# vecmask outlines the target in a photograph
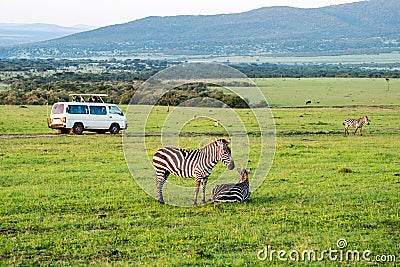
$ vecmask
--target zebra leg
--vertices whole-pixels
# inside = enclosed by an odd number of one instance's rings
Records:
[[[356,127],[355,132],[354,130],[353,135],[355,135],[358,129],[358,127]]]
[[[208,179],[208,177],[207,177],[203,179],[202,186],[202,203],[206,203],[205,196],[206,186]]]
[[[362,136],[362,127],[360,127],[360,136]]]
[[[169,172],[164,172],[166,173],[157,173],[156,185],[158,196],[158,202],[162,204],[164,204],[165,203],[163,198],[162,189],[163,185],[166,181],[169,175]]]
[[[200,187],[201,179],[196,178],[196,184],[194,198],[194,206],[197,206],[197,200],[199,188]]]
[[[344,129],[344,135],[349,134],[347,125]]]

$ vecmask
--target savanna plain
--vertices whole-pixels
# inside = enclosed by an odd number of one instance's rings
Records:
[[[276,150],[272,165],[262,185],[252,192],[251,200],[246,203],[203,204],[197,207],[180,207],[160,204],[140,188],[130,173],[125,160],[122,135],[98,134],[60,135],[47,128],[46,120],[50,106],[0,106],[0,233],[0,266],[11,266],[212,266],[368,266],[375,265],[398,266],[400,258],[400,82],[392,79],[389,91],[383,79],[255,79],[256,83],[269,101],[276,126]],[[215,126],[212,120],[194,120],[181,127],[180,142],[185,148],[196,149],[203,140],[227,136],[226,128]],[[238,109],[234,112],[245,121],[251,152],[246,167],[257,170],[259,149],[257,145],[256,122],[250,115],[252,110]],[[363,127],[363,136],[355,135],[344,136],[342,121],[347,118],[358,118],[367,115],[372,123]],[[155,107],[148,118],[147,131],[159,132],[167,115],[167,107]],[[150,157],[159,148],[161,136],[154,134],[146,136],[147,153]],[[345,254],[348,250],[360,252],[359,259],[340,257],[340,251]],[[211,181],[226,169],[220,162],[209,177]],[[232,135],[232,149],[233,157],[241,151]],[[155,172],[149,168],[143,175],[155,178]],[[336,258],[322,252],[337,249]],[[232,183],[237,181],[237,171],[231,171]],[[149,164],[139,162],[135,168],[140,170]],[[347,246],[338,247],[338,240],[346,241]],[[180,183],[179,178],[170,176],[169,181]],[[315,259],[311,253],[302,259],[302,253],[316,252]],[[194,187],[194,180],[188,180],[185,185]],[[364,251],[369,251],[367,259],[361,257]]]

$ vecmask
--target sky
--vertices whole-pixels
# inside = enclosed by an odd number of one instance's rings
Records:
[[[222,14],[243,12],[262,7],[271,6],[290,6],[304,8],[312,8],[361,1],[359,0],[239,0],[139,0],[34,0],[0,0],[0,23],[44,23],[55,24],[63,26],[73,26],[82,24],[99,27],[123,23],[150,16],[200,15]]]

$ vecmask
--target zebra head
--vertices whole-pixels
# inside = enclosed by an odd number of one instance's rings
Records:
[[[237,170],[239,174],[239,178],[238,183],[242,183],[246,180],[247,180],[251,171],[251,169],[247,170],[246,169],[242,169],[238,168]]]
[[[365,124],[370,125],[370,120],[369,122],[368,116],[363,117],[364,119],[364,123],[367,123]]]
[[[222,162],[227,166],[229,170],[233,170],[235,166],[233,158],[231,152],[230,148],[227,146],[230,144],[230,140],[223,139],[219,139],[216,141],[217,147],[217,160],[221,161]]]

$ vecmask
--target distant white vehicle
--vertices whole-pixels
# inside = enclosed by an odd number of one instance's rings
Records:
[[[74,99],[70,102],[58,102],[53,105],[48,124],[49,128],[58,129],[60,133],[70,133],[71,131],[76,134],[82,134],[84,130],[102,133],[108,131],[112,134],[118,134],[120,130],[123,130],[127,128],[127,123],[126,118],[121,109],[117,105],[106,103],[101,99],[106,96],[106,94],[69,94]]]

